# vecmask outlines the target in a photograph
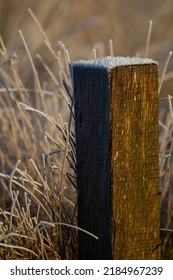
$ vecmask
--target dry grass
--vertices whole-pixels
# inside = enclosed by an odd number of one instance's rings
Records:
[[[50,83],[41,82],[30,51],[22,32],[20,31],[21,40],[25,48],[29,61],[28,67],[32,69],[34,78],[32,88],[26,88],[23,83],[18,72],[17,63],[21,63],[16,56],[10,57],[1,37],[1,46],[0,53],[4,60],[3,66],[1,69],[1,79],[0,120],[2,125],[0,129],[1,141],[1,155],[0,159],[1,171],[1,194],[0,255],[0,259],[67,259],[76,258],[77,239],[76,229],[70,225],[76,225],[75,156],[75,141],[73,131],[73,127],[74,115],[72,105],[70,69],[68,53],[60,41],[57,52],[54,51],[49,40],[43,30],[41,29],[45,38],[45,42],[49,52],[52,57],[52,64],[56,64],[57,70],[59,77],[56,77],[50,68],[39,54],[37,56],[41,62],[50,79]],[[30,10],[33,18],[35,17]],[[58,112],[62,111],[63,115]]]
[[[161,229],[162,251],[162,259],[173,259],[173,230],[172,232],[173,226],[173,190],[172,186],[173,178],[172,168],[173,160],[172,152],[173,146],[173,117],[172,96],[168,96],[168,98],[160,100],[160,103],[165,103],[164,107],[168,110],[165,115],[165,110],[160,110],[160,122],[159,120],[160,128],[159,138],[160,142],[160,177],[161,199]]]
[[[134,55],[137,49],[143,57],[149,50],[149,55],[161,62],[159,69],[163,69],[166,55],[170,49],[171,34],[163,23],[158,32],[152,33],[153,42],[145,45],[148,19],[154,18],[155,31],[161,17],[159,10],[163,11],[162,16],[166,16],[167,20],[171,18],[170,1],[156,1],[159,8],[144,22],[139,26],[134,15],[139,7],[139,3],[133,6],[133,22],[130,16],[129,9],[122,9],[122,3],[128,7],[128,1],[100,1],[100,5],[91,1],[85,1],[82,10],[77,0],[73,0],[73,9],[69,1],[53,1],[41,6],[39,1],[30,1],[29,5],[38,15],[39,23],[30,9],[30,17],[25,21],[27,6],[20,6],[21,0],[16,0],[14,5],[14,1],[0,1],[0,10],[5,12],[1,16],[1,31],[2,37],[0,41],[0,85],[0,144],[0,255],[0,259],[77,259],[77,242],[76,191],[75,164],[75,141],[73,131],[74,114],[72,104],[72,92],[68,54],[65,47],[57,38],[61,38],[66,44],[72,55],[72,59],[106,55],[110,53],[117,55]],[[171,67],[173,62],[170,62],[166,71],[160,80],[160,86],[164,80],[164,83],[160,88],[161,98],[164,94],[167,98],[160,100],[160,112],[159,116],[160,128],[160,171],[161,193],[161,222],[162,250],[162,258],[173,259],[172,231],[166,231],[165,228],[173,230],[173,211],[172,190],[173,174],[172,167],[173,119],[172,98],[166,95],[171,91],[173,83]],[[144,14],[143,8],[150,13],[154,9],[154,5],[147,10],[147,4],[142,4],[142,8],[139,12],[138,18]],[[114,48],[108,42],[111,37],[114,42]],[[115,16],[117,24],[111,24],[110,19],[114,20]],[[4,44],[3,39],[7,42],[8,47]],[[18,33],[19,28],[22,28],[22,32]],[[127,35],[131,40],[127,42]],[[163,71],[159,70],[160,76]],[[140,32],[140,36],[135,35]]]

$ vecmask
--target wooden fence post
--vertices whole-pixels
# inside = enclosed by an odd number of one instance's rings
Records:
[[[75,122],[77,165],[78,207],[78,219],[80,227],[98,236],[98,241],[83,232],[79,232],[79,259],[160,259],[160,217],[159,194],[159,152],[158,143],[158,64],[152,60],[139,58],[106,57],[98,60],[90,61],[81,61],[73,63],[72,67],[75,104]]]

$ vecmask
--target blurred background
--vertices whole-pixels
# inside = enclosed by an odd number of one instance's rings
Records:
[[[87,58],[91,58],[93,47],[99,48],[98,55],[109,55],[109,39],[113,39],[114,51],[114,55],[131,56],[137,55],[144,56],[148,29],[149,24],[149,20],[153,20],[153,28],[151,36],[151,42],[148,56],[159,61],[159,72],[161,70],[169,51],[173,50],[173,0],[167,0],[164,1],[160,0],[99,0],[95,1],[89,0],[42,0],[28,0],[24,1],[20,0],[0,0],[0,32],[6,45],[10,51],[22,54],[21,50],[22,46],[18,32],[20,28],[27,39],[32,54],[41,53],[45,53],[45,47],[43,43],[43,38],[37,28],[27,10],[29,7],[34,12],[52,43],[56,47],[57,41],[63,41],[69,51],[72,60]],[[169,82],[165,83],[161,93],[171,94],[172,91],[173,81],[169,80]],[[173,62],[173,58],[168,69],[172,70]]]
[[[23,175],[29,168],[29,175],[37,179],[34,168],[30,167],[28,161],[31,157],[38,164],[39,170],[43,170],[42,163],[42,153],[48,153],[45,145],[44,130],[48,131],[52,138],[58,141],[57,128],[53,127],[35,114],[30,114],[20,110],[16,101],[21,101],[40,110],[44,111],[40,97],[38,85],[19,31],[21,30],[27,44],[39,77],[40,85],[45,92],[45,99],[48,106],[48,112],[56,121],[61,113],[64,120],[68,119],[70,110],[59,95],[64,91],[61,84],[61,75],[65,79],[70,89],[70,81],[67,69],[59,69],[59,63],[56,55],[59,51],[64,52],[63,43],[69,53],[71,61],[82,59],[90,59],[94,57],[93,47],[98,57],[110,55],[109,39],[112,39],[114,56],[145,56],[146,45],[149,26],[149,20],[153,21],[148,57],[152,58],[159,62],[159,77],[162,72],[169,53],[173,48],[173,0],[79,0],[4,0],[0,0],[0,94],[0,171],[1,175],[0,184],[0,207],[7,209],[11,204],[9,193],[9,182],[3,174],[10,174],[17,160],[21,160],[20,168],[24,168]],[[165,79],[160,95],[164,100],[160,101],[159,120],[164,123],[160,125],[160,150],[161,156],[160,173],[161,191],[164,187],[162,198],[161,227],[173,228],[173,162],[172,151],[173,147],[172,118],[167,115],[172,101],[166,97],[173,94],[173,55],[168,66],[169,79]],[[173,260],[172,232],[163,237],[162,256]],[[44,44],[45,36],[39,29],[39,23],[41,25],[51,44],[53,52]],[[32,10],[39,22],[37,25],[27,8]],[[48,152],[58,149],[54,144],[49,143]],[[59,159],[56,153],[49,170]],[[57,178],[53,184],[58,187]],[[4,84],[8,87],[9,92],[5,89]],[[13,99],[10,98],[13,92]],[[39,53],[41,60],[37,55]]]

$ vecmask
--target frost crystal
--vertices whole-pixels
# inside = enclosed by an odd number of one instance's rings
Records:
[[[76,66],[87,67],[102,67],[110,69],[115,67],[122,66],[131,65],[150,64],[158,64],[157,62],[152,59],[146,58],[132,57],[124,57],[118,56],[120,57],[113,57],[110,56],[99,59],[93,60],[81,60],[74,63],[72,64]]]

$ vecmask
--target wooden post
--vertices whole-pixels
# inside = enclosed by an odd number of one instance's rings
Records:
[[[139,58],[108,57],[99,60],[75,62],[72,67],[75,104],[75,125],[77,160],[78,213],[79,226],[99,237],[98,241],[83,232],[79,232],[79,259],[160,259],[160,218],[159,195],[159,165],[158,132],[158,70],[157,63],[152,60]]]

